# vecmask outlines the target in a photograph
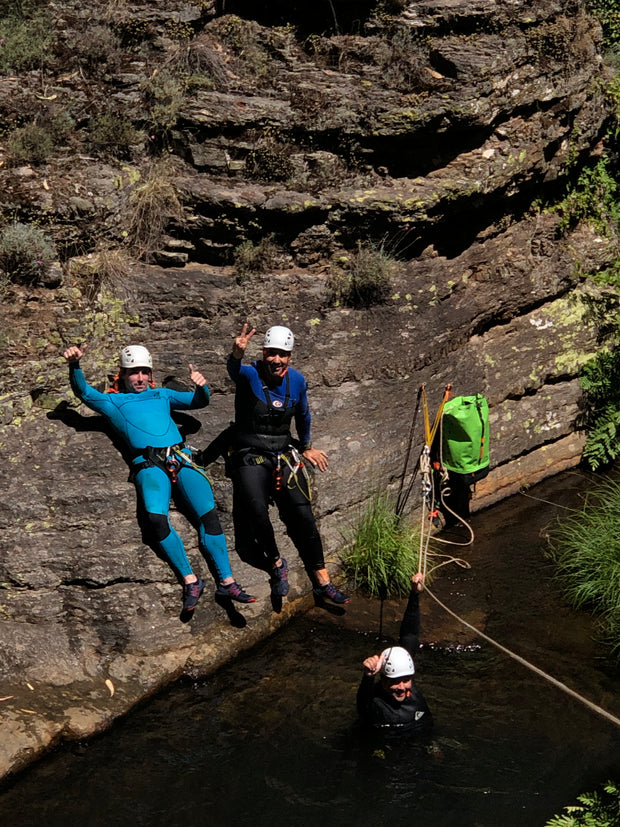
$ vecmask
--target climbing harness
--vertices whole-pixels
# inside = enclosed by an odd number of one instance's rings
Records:
[[[192,456],[198,450],[183,443],[163,448],[156,448],[149,446],[138,453],[144,457],[144,461],[132,466],[131,475],[133,477],[144,468],[157,466],[163,469],[170,477],[172,484],[178,482],[178,474],[183,466],[191,467],[199,473],[211,484],[210,480],[204,467],[197,464],[193,461]]]

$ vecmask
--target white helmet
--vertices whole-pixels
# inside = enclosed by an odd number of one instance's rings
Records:
[[[381,673],[389,678],[403,678],[413,676],[415,672],[414,664],[410,654],[405,648],[398,646],[394,646],[383,651],[382,656],[382,660]]]
[[[153,364],[151,354],[145,347],[137,345],[135,346],[128,346],[122,349],[120,357],[120,367],[125,368],[146,367],[152,370]]]
[[[292,352],[294,344],[294,336],[292,332],[289,328],[282,326],[273,326],[266,331],[263,346],[266,349],[274,349]]]

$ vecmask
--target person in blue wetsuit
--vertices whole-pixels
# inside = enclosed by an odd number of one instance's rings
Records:
[[[200,547],[218,584],[215,597],[229,598],[244,603],[254,602],[256,598],[249,595],[236,583],[232,576],[225,539],[216,509],[211,486],[207,478],[192,462],[191,451],[183,445],[181,434],[171,415],[172,410],[192,410],[205,407],[209,401],[209,393],[204,376],[190,364],[190,377],[196,390],[187,392],[155,387],[152,375],[152,359],[148,350],[141,346],[127,346],[121,352],[119,374],[109,392],[100,392],[88,384],[79,363],[84,351],[75,345],[65,350],[64,357],[69,363],[71,387],[76,396],[90,408],[106,418],[130,451],[132,476],[138,493],[148,527],[158,547],[183,583],[183,609],[187,614],[194,610],[206,583],[193,572],[180,537],[168,520],[172,485],[198,526]]]
[[[327,453],[311,446],[311,418],[304,375],[289,366],[295,337],[287,327],[272,326],[264,337],[262,358],[247,366],[241,363],[247,347],[256,331],[244,323],[241,334],[236,338],[226,366],[235,386],[235,421],[227,436],[227,472],[233,483],[233,519],[237,552],[242,560],[266,571],[270,576],[272,598],[283,598],[289,590],[287,561],[280,556],[269,514],[270,501],[275,504],[312,583],[316,602],[327,600],[337,604],[346,604],[351,600],[331,582],[325,565],[322,543],[312,509],[309,479],[304,466],[305,461],[324,472],[328,465]],[[294,421],[298,439],[292,438],[291,427]]]
[[[400,628],[399,645],[387,648],[380,653],[366,658],[363,663],[363,673],[357,696],[357,710],[363,725],[371,731],[387,736],[419,736],[428,733],[433,725],[432,715],[424,697],[413,681],[415,670],[413,659],[418,649],[420,624],[419,601],[419,591],[423,586],[423,575],[419,573],[411,577],[411,590]],[[379,682],[374,679],[376,674],[380,674]]]

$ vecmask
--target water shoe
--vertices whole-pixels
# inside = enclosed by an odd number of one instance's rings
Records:
[[[183,599],[184,597],[183,608],[183,612],[190,612],[194,610],[203,591],[205,586],[205,581],[199,578],[197,581],[190,583],[184,584],[183,591]]]
[[[330,582],[323,586],[313,587],[313,593],[316,598],[320,600],[324,600],[326,599],[336,604],[347,604],[351,602],[351,598],[342,592]]]
[[[288,570],[287,561],[283,558],[281,559],[282,565],[273,567],[270,580],[271,588],[271,595],[274,597],[283,597],[287,595],[289,591],[288,574]]]
[[[215,592],[215,597],[222,597],[231,599],[241,603],[251,603],[256,602],[257,598],[246,593],[239,584],[234,581],[227,585],[220,584]]]

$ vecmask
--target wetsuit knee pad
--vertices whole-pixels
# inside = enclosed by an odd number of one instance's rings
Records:
[[[218,535],[223,533],[217,511],[215,508],[205,514],[199,519],[206,533],[210,535]]]
[[[171,528],[168,519],[166,515],[147,512],[146,515],[149,525],[153,533],[154,539],[158,542],[162,541],[171,533]]]

